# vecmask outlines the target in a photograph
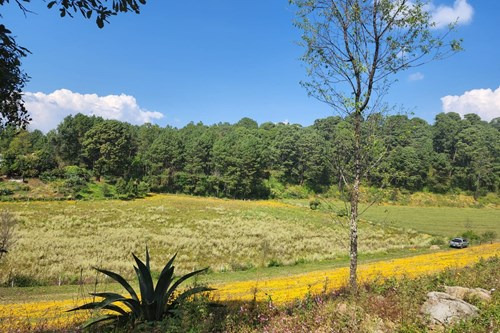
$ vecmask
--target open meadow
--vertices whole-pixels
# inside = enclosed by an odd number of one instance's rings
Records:
[[[211,297],[218,301],[244,302],[273,300],[277,304],[285,304],[310,295],[338,289],[345,285],[348,276],[347,231],[337,214],[342,208],[342,202],[322,203],[320,208],[312,211],[307,200],[287,200],[245,201],[173,195],[154,195],[144,199],[127,201],[114,200],[88,201],[41,201],[0,203],[0,209],[12,211],[19,219],[15,245],[1,263],[0,278],[4,287],[0,288],[0,326],[12,331],[49,330],[54,328],[75,327],[89,314],[65,314],[64,311],[84,301],[92,290],[120,292],[120,287],[102,275],[97,276],[91,266],[103,267],[132,278],[131,252],[143,257],[146,243],[150,249],[155,279],[163,265],[173,253],[178,252],[176,265],[179,273],[209,266],[210,272],[196,281],[216,288]],[[483,258],[500,255],[498,243],[454,251],[430,250],[430,245],[440,243],[443,250],[447,239],[469,229],[479,233],[489,230],[500,233],[499,210],[495,208],[468,208],[379,205],[366,210],[360,224],[360,282],[367,282],[394,277],[415,277],[472,264]]]
[[[436,236],[441,236],[449,238],[455,237],[466,231],[471,230],[477,234],[481,234],[486,231],[493,231],[500,236],[500,207],[497,205],[490,205],[489,207],[475,208],[466,206],[466,201],[457,200],[454,202],[450,200],[447,206],[440,207],[433,204],[419,203],[415,205],[392,205],[386,204],[374,205],[369,207],[365,204],[360,205],[362,213],[361,218],[376,224],[382,227],[393,227],[416,231]],[[326,212],[343,210],[344,206],[343,202],[329,200],[325,200],[320,208]],[[289,204],[305,208],[309,208],[309,200],[292,200],[288,199],[283,201]],[[464,207],[452,207],[453,202],[457,205],[464,205]],[[433,197],[436,195],[427,195],[427,197]],[[468,200],[472,197],[464,197]]]
[[[347,231],[340,223],[332,221],[332,211],[324,209],[312,210],[301,202],[257,201],[228,200],[177,195],[155,195],[145,199],[129,201],[73,201],[1,203],[0,208],[14,212],[20,219],[17,235],[17,242],[1,265],[0,282],[9,285],[26,286],[44,284],[53,285],[94,281],[95,274],[91,266],[99,266],[133,277],[130,264],[131,252],[142,254],[147,243],[151,251],[153,270],[158,272],[163,263],[174,253],[178,251],[177,266],[180,273],[208,266],[212,272],[245,271],[258,267],[289,266],[345,259],[347,254]],[[500,233],[500,210],[494,209],[381,206],[374,206],[367,211],[360,227],[360,256],[381,257],[395,251],[404,252],[408,249],[428,248],[432,242],[454,236],[466,229],[477,231],[492,230]]]

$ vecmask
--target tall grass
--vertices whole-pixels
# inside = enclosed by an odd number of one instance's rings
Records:
[[[143,200],[127,201],[81,201],[1,203],[0,208],[10,210],[18,216],[21,222],[18,229],[19,241],[6,259],[0,265],[0,282],[6,284],[17,276],[25,276],[28,281],[49,284],[89,282],[93,279],[91,266],[98,265],[130,277],[134,274],[127,264],[131,252],[142,252],[145,243],[149,246],[152,256],[157,259],[152,265],[152,269],[158,273],[162,265],[175,252],[179,252],[177,262],[186,272],[207,265],[214,271],[243,270],[253,267],[273,265],[289,265],[298,262],[332,259],[346,255],[347,230],[332,222],[330,212],[312,210],[275,201],[242,201],[169,195],[158,195]],[[360,229],[360,252],[371,253],[409,247],[429,245],[432,237],[428,235],[391,228],[387,228],[362,222]]]

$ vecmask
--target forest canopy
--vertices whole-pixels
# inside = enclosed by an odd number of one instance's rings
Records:
[[[287,187],[297,185],[316,193],[326,192],[331,186],[342,187],[340,167],[348,162],[353,150],[352,119],[334,116],[316,120],[312,126],[268,122],[260,124],[246,117],[234,124],[220,123],[208,126],[201,123],[191,123],[180,129],[147,124],[136,126],[123,122],[78,114],[66,117],[57,128],[45,134],[38,130],[30,131],[7,128],[0,133],[1,173],[9,177],[36,178],[48,181],[70,175],[75,187],[93,179],[122,187],[139,185],[153,192],[181,193],[234,198],[260,198],[277,197]],[[497,118],[487,123],[474,114],[439,113],[433,125],[419,118],[410,118],[406,115],[376,116],[376,121],[366,122],[377,126],[378,149],[372,150],[382,162],[369,171],[365,186],[395,188],[413,192],[423,190],[438,193],[465,191],[477,196],[500,190],[500,129]]]

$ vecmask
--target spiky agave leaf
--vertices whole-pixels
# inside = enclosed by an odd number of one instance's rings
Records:
[[[208,270],[208,268],[204,268],[196,271],[191,272],[179,278],[172,286],[168,291],[166,295],[167,300],[170,299],[170,298],[179,286],[181,284],[186,280],[196,275],[206,271]]]
[[[97,302],[90,302],[69,310],[67,312],[75,311],[80,310],[107,310],[112,311],[117,313],[113,314],[109,314],[102,316],[90,319],[83,324],[82,329],[96,324],[101,322],[108,321],[112,322],[129,321],[134,317],[135,317],[134,308],[137,308],[137,303],[136,306],[131,308],[132,309],[131,313],[114,304],[120,302],[130,307],[130,302],[137,302],[133,299],[128,299],[118,294],[108,293],[97,293],[92,295],[105,298],[101,301]]]
[[[136,261],[137,267],[134,267],[139,281],[139,285],[141,293],[141,304],[143,311],[143,316],[146,321],[155,320],[156,310],[157,305],[155,299],[154,287],[150,269],[134,254],[132,254],[135,261]],[[148,252],[146,257],[148,260]]]
[[[120,275],[116,273],[107,270],[101,269],[94,267],[96,270],[110,277],[121,285],[128,291],[132,298],[133,299],[139,302],[139,299],[135,291],[125,279]]]
[[[194,287],[189,289],[185,291],[177,297],[175,299],[169,306],[173,308],[176,307],[185,300],[191,296],[200,293],[216,290],[216,289],[203,286],[198,286],[200,287]]]
[[[146,266],[149,271],[150,269],[150,257],[148,247],[146,244]]]
[[[141,293],[141,298],[143,304],[145,302],[149,304],[154,302],[154,291],[153,282],[150,269],[134,254],[132,254],[135,261],[137,265],[136,269],[136,273],[138,277],[139,281],[139,285]]]
[[[110,304],[108,305],[103,306],[101,302],[90,302],[77,307],[66,311],[68,312],[80,310],[91,310],[104,309],[113,311],[123,315],[128,315],[128,312],[127,312],[118,306]]]
[[[122,303],[130,309],[132,313],[133,314],[138,317],[140,316],[140,302],[130,298],[127,298],[119,294],[106,292],[102,292],[104,293],[90,293],[91,296],[94,296],[104,298],[104,300],[100,302],[103,304]]]
[[[156,313],[156,319],[160,320],[163,314],[164,309],[165,305],[168,300],[166,296],[169,287],[173,280],[173,275],[175,267],[172,265],[177,255],[177,252],[167,263],[160,274],[159,278],[156,285],[154,293],[155,293],[155,299],[157,304]]]
[[[88,309],[97,310],[106,309],[114,311],[127,316],[140,316],[140,303],[130,298],[127,298],[119,294],[113,293],[90,293],[90,295],[103,298],[103,300],[96,302],[90,302],[69,310],[66,312]],[[128,307],[132,311],[128,312],[117,306],[116,303],[121,303]]]

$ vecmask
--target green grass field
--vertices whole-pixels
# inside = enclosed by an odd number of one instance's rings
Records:
[[[421,207],[399,206],[380,206],[373,207],[366,211],[364,218],[381,224],[413,229],[421,232],[449,237],[453,237],[467,230],[472,230],[479,234],[491,230],[500,235],[500,210],[489,208],[462,208],[440,207]]]
[[[361,218],[377,224],[383,227],[393,227],[416,231],[436,236],[443,236],[449,238],[454,237],[468,230],[473,230],[475,233],[480,234],[486,231],[495,231],[500,238],[500,209],[491,207],[483,208],[435,207],[392,205],[373,205],[369,207],[362,204],[360,209],[363,213]],[[323,200],[321,208],[326,214],[329,211],[337,211],[344,208],[344,203],[339,201],[329,200]],[[309,207],[309,200],[285,200],[286,203],[305,208]]]

